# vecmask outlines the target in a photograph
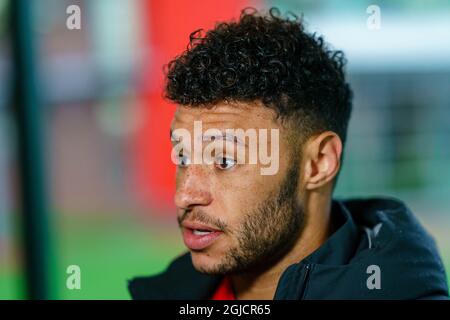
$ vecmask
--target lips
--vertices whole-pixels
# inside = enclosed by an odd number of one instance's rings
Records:
[[[182,222],[183,234],[183,239],[185,244],[189,249],[194,250],[201,250],[206,248],[212,244],[223,232],[217,229],[211,227],[204,224],[193,222]]]

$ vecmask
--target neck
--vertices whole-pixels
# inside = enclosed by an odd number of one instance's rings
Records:
[[[306,223],[303,230],[294,244],[291,250],[268,268],[261,271],[253,271],[243,274],[232,276],[232,282],[236,294],[236,298],[240,300],[268,300],[273,299],[279,280],[284,270],[291,265],[299,262],[317,249],[324,243],[331,233],[330,213],[331,207],[331,200],[327,199],[315,199],[320,201],[313,201],[310,199],[305,205]]]

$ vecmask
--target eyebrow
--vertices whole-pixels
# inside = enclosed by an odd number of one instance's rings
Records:
[[[216,139],[220,139],[234,143],[239,144],[237,145],[247,146],[245,142],[243,141],[237,136],[225,133],[220,134],[222,135],[203,135],[203,141],[212,141]]]
[[[172,129],[170,129],[170,137],[171,141],[175,141],[179,142],[181,139],[182,138],[178,136],[174,133]]]
[[[213,141],[216,139],[220,139],[238,144],[239,145],[246,146],[248,145],[237,136],[226,133],[222,133],[221,135],[202,135],[202,141],[205,142]],[[179,141],[181,140],[179,136],[175,135],[172,129],[170,129],[170,135],[171,141]]]

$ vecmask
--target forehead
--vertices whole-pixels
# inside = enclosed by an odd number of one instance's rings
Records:
[[[210,106],[198,106],[194,107],[188,106],[178,106],[173,119],[171,129],[182,128],[188,129],[192,127],[195,121],[202,121],[202,126],[221,129],[232,128],[240,128],[244,129],[253,128],[279,128],[279,124],[274,110],[266,107],[258,102],[223,102]]]

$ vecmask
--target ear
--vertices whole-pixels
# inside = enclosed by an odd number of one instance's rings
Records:
[[[317,136],[312,137],[306,144],[304,150],[305,169],[304,182],[307,190],[313,190],[321,187],[332,181],[339,171],[340,167],[340,161],[343,147],[342,142],[338,135],[331,131],[326,131]]]

